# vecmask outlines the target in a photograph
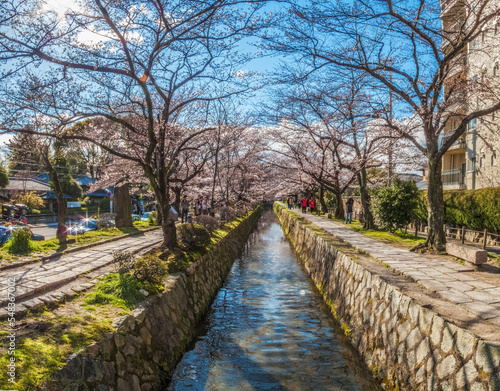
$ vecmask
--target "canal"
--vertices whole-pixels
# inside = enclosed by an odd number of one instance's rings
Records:
[[[209,311],[199,327],[197,336],[174,371],[168,390],[348,390],[373,391],[381,389],[358,354],[350,344],[306,273],[297,260],[283,233],[277,217],[268,209],[263,215],[241,258],[235,262],[222,289],[218,293]]]

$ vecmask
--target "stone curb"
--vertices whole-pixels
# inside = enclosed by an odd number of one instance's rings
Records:
[[[50,292],[41,298],[35,298],[16,304],[16,307],[21,309],[16,311],[16,319],[20,318],[28,310],[36,310],[46,305],[53,306],[58,302],[63,302],[68,299],[73,297],[82,292],[94,286],[94,283],[87,283],[82,285],[84,289],[74,290],[69,290],[57,292]],[[53,282],[32,290],[16,297],[17,301],[46,291],[50,291],[50,289],[60,287],[81,277],[86,274],[109,265],[114,262],[111,260],[104,264],[67,278]],[[132,254],[136,254],[161,242],[161,240],[154,243],[150,243],[133,251]],[[0,321],[5,320],[8,316],[7,310],[3,309],[0,312]],[[8,302],[8,300],[0,301],[0,306],[5,306]]]
[[[67,255],[78,251],[83,250],[97,246],[103,244],[105,244],[119,240],[134,236],[147,232],[159,229],[162,227],[152,227],[154,228],[149,228],[137,233],[132,233],[123,235],[84,245],[71,248],[67,250],[61,252],[57,252],[51,255],[38,257],[39,258],[24,261],[11,263],[10,264],[0,265],[0,271],[18,268],[31,264],[39,262],[43,262],[57,257]]]

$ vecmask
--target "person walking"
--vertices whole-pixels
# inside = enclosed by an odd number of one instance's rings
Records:
[[[309,201],[309,205],[311,213],[312,214],[314,213],[315,207],[315,201],[313,197],[312,195]]]
[[[181,223],[185,223],[184,222],[185,219],[187,223],[187,218],[190,204],[188,200],[186,195],[184,195],[183,199],[181,202]]]
[[[207,197],[204,197],[201,204],[202,206],[202,214],[204,215],[208,215],[208,204]]]
[[[306,197],[303,197],[301,201],[302,207],[302,213],[305,214],[307,213],[307,207],[308,201]]]
[[[352,224],[352,219],[353,207],[354,201],[352,197],[349,197],[349,198],[346,203],[347,210],[346,215],[345,224],[347,224],[349,220],[349,225],[350,224]]]
[[[291,211],[293,204],[293,199],[290,195],[290,197],[288,197],[288,207]]]
[[[200,199],[197,199],[195,203],[195,216],[199,216],[201,213],[201,203]]]

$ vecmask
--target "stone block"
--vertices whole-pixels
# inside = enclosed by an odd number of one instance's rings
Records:
[[[474,352],[473,350],[477,340],[475,336],[467,331],[460,328],[457,329],[455,347],[459,354],[465,359]]]
[[[412,349],[414,348],[422,341],[423,337],[421,332],[418,328],[414,328],[409,335],[406,340],[408,349]]]
[[[115,186],[113,200],[114,198],[115,210],[116,215],[115,218],[116,227],[133,227],[132,216],[132,204],[127,182],[117,186]]]
[[[427,359],[430,354],[431,350],[430,346],[430,342],[428,338],[425,338],[418,346],[416,350],[416,355],[417,365],[419,365],[424,361]]]
[[[467,261],[476,265],[479,265],[487,262],[488,254],[486,250],[481,250],[471,246],[463,245],[461,243],[451,242],[447,242],[446,245],[446,252],[450,255],[454,256]]]
[[[441,350],[445,353],[446,353],[450,352],[453,348],[455,340],[455,334],[457,331],[457,327],[447,322],[443,330],[443,336],[441,346]]]
[[[478,373],[474,365],[473,361],[469,361],[464,365],[460,368],[455,377],[456,379],[456,383],[457,389],[466,389],[470,388],[470,385],[474,383],[478,376]]]
[[[436,373],[439,379],[441,380],[446,378],[452,375],[456,368],[457,364],[457,362],[454,356],[450,355],[449,354],[442,362],[437,365],[436,369]]]
[[[495,372],[500,364],[500,346],[485,342],[480,340],[477,346],[475,360],[480,369],[487,373]]]

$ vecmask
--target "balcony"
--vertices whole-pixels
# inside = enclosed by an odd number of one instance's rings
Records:
[[[449,170],[442,171],[442,177],[443,187],[450,189],[465,189],[465,169],[453,169]]]
[[[448,151],[457,150],[464,150],[465,152],[466,146],[465,135],[463,135],[453,143],[448,150]],[[440,145],[444,145],[448,140],[451,136],[452,135],[444,135],[442,139],[442,144]]]

